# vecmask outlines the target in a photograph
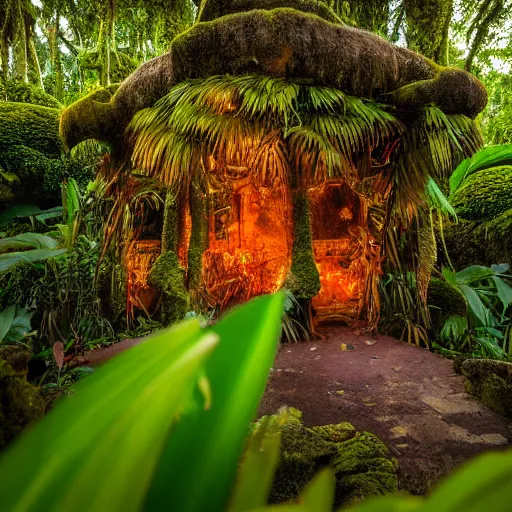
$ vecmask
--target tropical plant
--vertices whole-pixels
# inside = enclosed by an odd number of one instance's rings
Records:
[[[31,330],[31,319],[33,314],[26,308],[22,308],[13,305],[8,307],[2,311],[0,311],[0,344],[14,343],[22,341]]]
[[[189,320],[155,335],[143,343],[121,354],[75,386],[75,395],[57,404],[41,422],[21,435],[0,458],[0,510],[85,510],[90,511],[121,510],[128,511],[169,509],[195,511],[261,512],[275,510],[305,512],[332,512],[335,483],[333,472],[326,468],[303,490],[297,503],[266,506],[279,458],[279,429],[285,413],[263,419],[251,426],[278,345],[283,296],[259,298],[233,312],[214,326],[202,330],[197,320]],[[512,452],[486,454],[441,484],[428,499],[400,496],[376,498],[346,510],[364,512],[417,510],[424,512],[454,512],[463,508],[477,512],[485,506],[499,512],[507,510],[512,495],[509,485],[496,485],[509,479]]]
[[[35,233],[26,233],[13,237],[0,240],[0,277],[14,269],[17,265],[25,263],[33,264],[63,255],[66,251],[66,249],[58,247],[58,242],[53,238]],[[1,253],[10,249],[30,248],[30,246],[35,248],[27,250]]]
[[[310,338],[310,331],[305,323],[300,321],[300,318],[304,316],[303,308],[290,290],[283,289],[283,293],[285,297],[283,317],[282,318],[282,333],[285,340],[291,342],[308,341]]]
[[[512,319],[510,313],[510,306],[512,302],[512,288],[508,285],[509,276],[505,273],[509,270],[509,265],[494,265],[490,268],[482,266],[471,266],[459,272],[455,272],[447,268],[443,269],[443,274],[447,282],[462,295],[466,305],[466,316],[456,315],[449,317],[446,321],[440,333],[440,338],[444,343],[448,343],[453,350],[470,352],[479,355],[499,359],[507,358],[510,354],[504,351],[510,348],[508,341]]]
[[[479,171],[499,166],[512,164],[512,144],[507,144],[503,145],[489,146],[480,150],[471,157],[466,159],[460,163],[454,171],[450,178],[450,191],[452,195],[462,184],[467,177]]]

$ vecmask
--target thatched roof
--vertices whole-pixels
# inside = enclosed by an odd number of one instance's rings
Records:
[[[473,119],[485,106],[487,99],[485,88],[476,78],[460,69],[444,68],[413,52],[393,45],[376,35],[326,20],[317,15],[288,8],[278,8],[271,10],[260,9],[228,15],[207,22],[199,23],[175,39],[169,52],[140,66],[120,87],[107,104],[88,96],[64,110],[61,122],[61,133],[68,148],[93,135],[97,139],[114,142],[121,137],[127,124],[136,112],[153,105],[155,101],[167,94],[172,86],[190,78],[204,78],[215,75],[256,73],[335,87],[351,95],[373,99],[393,105],[402,110],[417,109],[433,103],[447,114],[463,114]],[[203,12],[203,19],[208,12],[206,3]],[[294,0],[291,4],[310,2]],[[241,0],[231,5],[246,4]],[[263,3],[270,4],[275,0],[269,0]]]

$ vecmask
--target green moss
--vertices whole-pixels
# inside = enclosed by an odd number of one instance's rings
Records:
[[[461,218],[469,220],[482,221],[491,220],[512,208],[512,166],[503,166],[478,172],[466,178],[462,187],[460,187],[450,199],[458,214]]]
[[[444,232],[445,240],[450,258],[457,271],[474,264],[489,266],[493,264],[504,263],[512,264],[512,208],[492,220],[484,222],[460,220],[458,224],[449,225]]]
[[[9,81],[5,87],[4,91],[5,99],[9,102],[26,103],[48,107],[57,109],[61,109],[63,106],[58,100],[43,90],[39,87],[29,83],[17,82]]]
[[[295,193],[293,200],[294,236],[292,251],[292,266],[286,282],[286,286],[294,295],[298,299],[310,299],[317,295],[320,289],[320,282],[319,273],[314,260],[311,230],[309,205],[307,193],[302,191]]]
[[[3,448],[15,437],[30,423],[37,420],[42,417],[44,408],[43,402],[39,396],[35,387],[31,385],[27,382],[23,373],[14,371],[13,367],[4,359],[0,359],[0,450]]]
[[[397,476],[398,462],[390,455],[386,446],[375,435],[357,431],[350,423],[344,423],[307,428],[302,424],[299,412],[291,409],[291,416],[281,428],[281,455],[270,498],[271,502],[278,503],[295,499],[314,476],[322,467],[330,466],[336,475],[336,506],[357,502],[367,497],[393,493],[397,491]]]
[[[179,240],[178,239],[179,209],[179,201],[177,196],[168,191],[165,198],[163,223],[162,240],[162,254],[171,251],[177,253]]]
[[[170,325],[182,319],[189,309],[189,296],[185,286],[185,271],[180,266],[178,258],[175,252],[170,251],[158,257],[152,268],[149,278],[149,284],[153,285],[161,291],[160,304],[160,321],[165,325]]]
[[[84,140],[93,139],[105,141],[111,141],[122,135],[123,130],[119,130],[119,125],[115,111],[110,101],[115,91],[108,88],[100,88],[85,96],[65,109],[62,113],[60,120],[60,134],[64,143],[67,148],[71,148]]]
[[[51,108],[21,103],[0,102],[0,152],[15,146],[25,146],[40,152],[50,158],[56,158],[61,154],[62,146],[59,135],[59,110]]]
[[[195,289],[199,288],[202,282],[202,269],[203,255],[208,247],[208,231],[207,200],[206,195],[195,187],[191,187],[190,196],[190,207],[192,226],[188,255],[188,285],[189,289]]]
[[[200,22],[210,21],[225,15],[257,9],[270,10],[283,7],[292,8],[302,12],[314,14],[328,21],[340,23],[340,19],[332,9],[322,1],[312,0],[220,0],[202,0],[200,7],[198,18]]]
[[[477,359],[466,359],[460,365],[460,371],[467,379],[467,388],[469,392],[478,398],[491,409],[508,418],[512,419],[512,363],[491,360]]]

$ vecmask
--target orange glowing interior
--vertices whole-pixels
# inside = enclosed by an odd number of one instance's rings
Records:
[[[207,291],[223,308],[231,303],[243,301],[257,295],[276,292],[282,287],[291,263],[292,229],[289,192],[283,188],[274,189],[257,187],[248,180],[238,180],[228,192],[218,191],[210,194],[209,235],[209,246],[203,257],[203,280]]]
[[[125,267],[127,271],[127,314],[128,318],[133,318],[135,309],[139,309],[149,313],[155,309],[159,296],[156,290],[148,284],[149,274],[153,265],[161,252],[161,244],[160,240],[136,240],[130,244],[125,253]]]
[[[364,267],[360,242],[360,223],[359,200],[344,184],[328,184],[309,190],[314,258],[320,276],[321,288],[319,294],[311,300],[318,319],[326,319],[330,317],[353,319],[358,313],[364,285]]]

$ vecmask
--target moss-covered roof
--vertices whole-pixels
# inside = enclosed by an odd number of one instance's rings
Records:
[[[282,7],[292,8],[302,12],[314,14],[328,21],[341,23],[341,21],[334,11],[323,2],[316,0],[202,0],[198,15],[198,22],[212,21],[217,18],[227,15],[257,9],[262,9],[269,10]]]
[[[256,73],[296,80],[309,80],[314,83],[335,87],[351,95],[375,99],[393,105],[402,110],[416,109],[433,103],[447,114],[462,114],[474,118],[485,106],[487,99],[485,88],[476,78],[460,69],[444,68],[413,52],[393,45],[380,37],[365,31],[330,22],[316,15],[288,8],[269,10],[255,10],[228,15],[205,23],[199,23],[175,39],[169,52],[144,64],[124,82],[108,104],[94,98],[86,98],[72,105],[63,112],[61,129],[64,140],[69,147],[87,138],[115,141],[123,132],[127,124],[136,112],[152,105],[157,100],[167,94],[172,86],[190,78],[204,78],[215,75]]]

